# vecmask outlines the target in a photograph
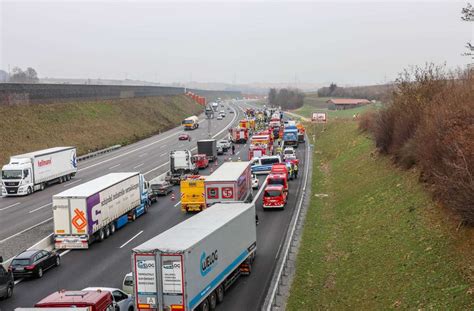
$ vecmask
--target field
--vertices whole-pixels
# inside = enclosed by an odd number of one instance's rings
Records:
[[[72,145],[78,147],[78,153],[82,154],[116,144],[128,144],[176,126],[186,117],[201,112],[202,108],[186,96],[163,96],[161,97],[154,97],[88,102],[78,102],[8,106],[0,106],[0,113],[3,117],[0,123],[0,132],[2,136],[0,143],[0,163],[7,163],[10,155],[56,146]]]
[[[397,309],[422,310],[472,310],[474,306],[474,266],[473,229],[457,228],[458,223],[452,217],[446,222],[447,212],[436,205],[419,183],[417,171],[398,171],[388,158],[380,156],[375,152],[372,140],[358,132],[356,121],[340,119],[325,125],[308,125],[310,134],[316,137],[314,155],[312,194],[313,198],[308,211],[297,261],[297,269],[286,310],[376,310]]]
[[[306,94],[303,107],[297,109],[292,112],[307,118],[311,118],[312,112],[320,111],[323,112],[327,112],[329,118],[336,118],[334,117],[343,118],[347,118],[351,117],[355,114],[359,113],[360,114],[368,110],[372,109],[376,109],[379,105],[372,104],[352,109],[336,111],[327,109],[328,105],[326,102],[331,98],[324,98],[317,97],[317,94],[313,94],[309,93],[311,94]]]

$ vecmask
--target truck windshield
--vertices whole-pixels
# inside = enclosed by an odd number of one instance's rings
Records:
[[[2,179],[6,180],[9,179],[21,179],[22,177],[22,171],[20,170],[5,170],[3,171],[2,172]]]
[[[185,120],[184,119],[183,124],[192,124],[195,122],[192,120]]]
[[[277,197],[281,196],[281,191],[275,190],[267,190],[266,192],[265,190],[264,196],[267,197]]]
[[[279,179],[275,178],[272,178],[268,179],[268,184],[271,185],[284,185],[284,183],[283,179],[277,178]]]
[[[261,159],[261,165],[267,165],[272,164],[279,163],[281,162],[277,159],[279,158],[268,158],[266,159]]]

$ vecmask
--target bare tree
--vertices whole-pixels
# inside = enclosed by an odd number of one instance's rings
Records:
[[[19,67],[14,67],[11,75],[9,78],[9,82],[16,83],[38,83],[39,79],[36,70],[30,67],[29,67],[24,71]]]

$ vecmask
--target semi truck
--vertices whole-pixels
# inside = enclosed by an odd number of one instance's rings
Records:
[[[209,206],[216,203],[227,202],[249,202],[252,200],[251,173],[250,162],[244,161],[240,162],[228,162],[224,163],[209,176],[206,178],[205,183],[206,205]]]
[[[299,143],[298,134],[298,130],[296,126],[292,125],[291,125],[284,128],[283,137],[283,145],[284,147],[288,146],[292,146],[296,148],[297,148]]]
[[[218,103],[217,102],[213,102],[211,105],[211,106],[215,113],[216,112],[218,111]]]
[[[65,181],[69,181],[77,172],[77,168],[76,147],[56,147],[28,153],[17,155],[10,158],[9,164],[3,166],[2,171],[2,196],[15,196],[28,195],[38,190],[43,190],[48,185],[57,182],[61,183]]]
[[[197,153],[200,154],[204,154],[207,156],[208,160],[212,162],[216,160],[217,158],[217,152],[216,139],[203,139],[197,141]]]
[[[195,165],[192,153],[188,150],[175,150],[170,152],[169,161],[170,165],[170,169],[167,174],[166,180],[175,185],[178,185],[183,177],[188,174],[192,174],[194,175],[198,174],[199,169]]]
[[[193,130],[198,128],[199,126],[199,121],[197,116],[192,116],[183,120],[182,125],[183,123],[184,129],[185,130]]]
[[[250,275],[257,248],[255,216],[255,204],[235,203],[225,203],[216,205],[184,221],[146,242],[132,249],[132,274],[134,278],[134,289],[135,305],[137,310],[178,310],[182,311],[201,310],[214,310],[217,304],[223,301],[225,292],[241,275]]]
[[[233,128],[229,129],[229,131],[231,138],[232,142],[238,144],[244,144],[248,141],[249,137],[249,129],[247,128],[235,127],[237,128]]]
[[[127,173],[111,173],[54,195],[52,201],[54,228],[54,241],[56,249],[87,249],[94,240],[102,241],[129,222],[134,220],[139,216],[147,212],[150,202],[149,203],[147,184],[143,175],[138,172],[131,172]]]

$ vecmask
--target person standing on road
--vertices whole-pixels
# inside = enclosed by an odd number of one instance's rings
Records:
[[[232,145],[232,155],[236,154],[235,153],[235,147],[236,146]]]
[[[295,162],[294,167],[294,174],[296,180],[298,176],[298,166]]]

